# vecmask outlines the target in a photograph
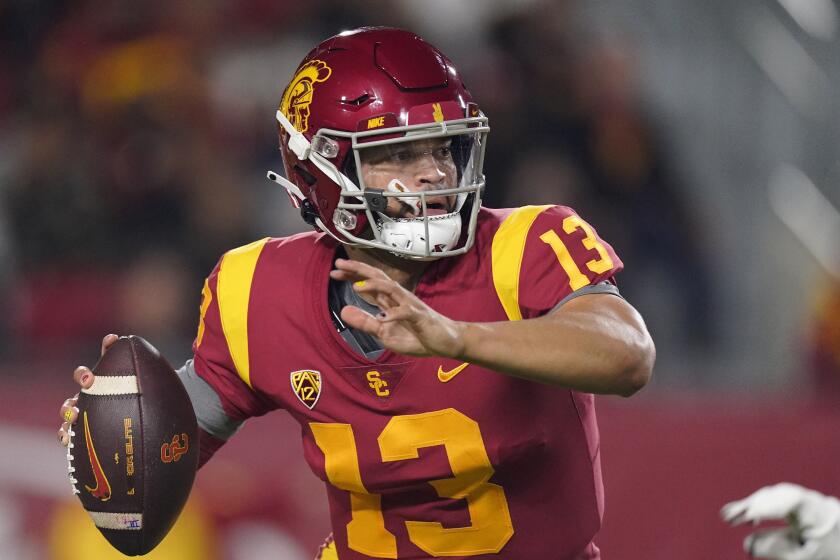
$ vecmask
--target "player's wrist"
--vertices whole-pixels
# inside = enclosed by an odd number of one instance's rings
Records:
[[[461,321],[455,321],[457,332],[457,351],[450,357],[460,361],[477,361],[477,356],[481,356],[481,346],[486,334],[486,330],[481,324],[477,323]]]
[[[464,356],[467,354],[467,334],[470,323],[460,321],[450,320],[449,327],[451,331],[449,348],[444,352],[444,356],[450,358],[458,360],[465,360]]]

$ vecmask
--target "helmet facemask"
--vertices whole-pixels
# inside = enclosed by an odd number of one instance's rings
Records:
[[[381,249],[406,258],[426,260],[465,253],[472,246],[484,184],[483,163],[488,127],[486,117],[480,115],[461,119],[395,127],[353,133],[328,129],[319,129],[308,146],[299,148],[299,158],[309,160],[336,183],[340,191],[340,198],[332,218],[338,240],[349,244]],[[350,147],[344,168],[340,171],[333,162],[342,144],[349,141]],[[274,173],[271,178],[281,183],[294,196],[301,198],[299,189],[296,194]],[[280,112],[277,119],[287,130],[291,125]],[[358,225],[363,216],[368,227],[359,233]],[[302,140],[291,133],[288,145]],[[318,224],[323,231],[331,231],[323,224]]]
[[[406,127],[404,135],[389,138],[388,130],[369,135],[359,135],[353,143],[353,153],[359,186],[364,194],[364,208],[356,208],[359,200],[355,193],[342,191],[338,210],[364,210],[370,226],[370,240],[396,254],[417,259],[427,259],[458,254],[472,246],[475,222],[484,184],[481,168],[487,130],[470,129],[467,124],[451,123]],[[466,236],[462,236],[462,224],[467,221]]]

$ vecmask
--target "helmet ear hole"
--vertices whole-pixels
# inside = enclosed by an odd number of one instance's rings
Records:
[[[313,203],[309,200],[303,200],[301,204],[300,210],[302,219],[311,226],[316,227],[316,220],[318,216],[318,213]]]
[[[313,227],[317,227],[316,220],[318,217],[318,211],[314,204],[309,199],[303,199],[300,204],[300,211],[302,219],[308,224]],[[318,179],[311,173],[300,163],[296,163],[293,167],[296,174],[310,187],[314,186]]]

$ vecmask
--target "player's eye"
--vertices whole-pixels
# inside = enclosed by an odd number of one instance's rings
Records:
[[[362,159],[363,163],[370,165],[394,164],[400,162],[397,158],[396,151],[387,147],[381,148],[373,148],[365,151],[362,155]]]
[[[406,149],[401,149],[403,150],[398,150],[392,153],[391,158],[392,161],[400,163],[404,163],[409,162],[413,160],[415,156],[410,150]]]

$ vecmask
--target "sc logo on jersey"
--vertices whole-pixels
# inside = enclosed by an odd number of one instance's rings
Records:
[[[388,382],[381,378],[381,373],[374,370],[367,372],[366,377],[369,383],[369,387],[374,390],[375,394],[380,397],[390,396],[390,391],[388,388]]]
[[[321,390],[321,376],[320,372],[312,370],[298,370],[290,373],[290,379],[292,390],[300,401],[311,410],[316,404],[320,396]]]

